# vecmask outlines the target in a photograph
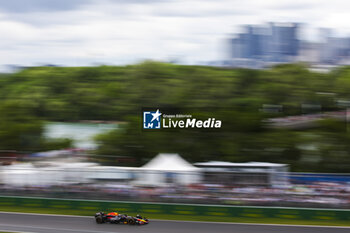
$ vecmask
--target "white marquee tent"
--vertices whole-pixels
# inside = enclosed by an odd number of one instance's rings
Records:
[[[154,158],[146,164],[140,168],[138,170],[137,178],[135,183],[143,185],[152,185],[156,186],[170,184],[174,183],[177,184],[183,184],[183,185],[196,183],[200,182],[201,178],[201,169],[194,166],[185,160],[177,154],[173,154],[161,153]]]

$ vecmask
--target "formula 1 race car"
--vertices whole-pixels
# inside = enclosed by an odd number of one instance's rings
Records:
[[[146,218],[139,215],[136,215],[136,217],[129,216],[125,214],[121,214],[117,212],[111,212],[106,214],[102,212],[100,212],[95,214],[95,219],[97,224],[107,223],[111,223],[118,224],[120,223],[132,225],[144,225],[149,223],[149,220]]]

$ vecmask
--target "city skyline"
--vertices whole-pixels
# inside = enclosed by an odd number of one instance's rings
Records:
[[[269,22],[271,23],[259,25],[241,25],[242,32],[234,34],[229,43],[231,47],[231,57],[224,64],[234,67],[261,68],[269,67],[274,64],[283,63],[306,62],[312,65],[330,66],[350,65],[350,37],[335,37],[331,29],[320,29],[318,38],[314,41],[308,41],[300,35],[302,30],[302,24],[295,23],[291,22],[287,23],[279,23]]]

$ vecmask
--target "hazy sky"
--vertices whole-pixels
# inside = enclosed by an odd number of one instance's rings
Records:
[[[271,21],[276,22],[298,22],[305,23],[303,36],[309,38],[315,38],[317,34],[314,29],[319,27],[334,28],[335,33],[344,36],[350,35],[350,1],[344,0],[233,0],[159,0],[153,1],[141,0],[0,0],[0,66],[9,64],[26,65],[51,64],[66,65],[90,65],[95,63],[114,64],[124,64],[137,62],[146,59],[166,60],[175,59],[187,64],[223,59],[227,54],[225,43],[232,33],[239,31],[239,25],[246,24],[258,24]]]

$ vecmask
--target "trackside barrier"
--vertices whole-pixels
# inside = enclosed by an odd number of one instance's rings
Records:
[[[252,219],[266,218],[304,220],[323,220],[325,221],[340,220],[350,221],[350,210],[330,209],[287,208],[277,207],[259,207],[237,206],[209,205],[185,204],[167,204],[159,203],[137,202],[104,201],[90,200],[59,199],[49,198],[18,197],[8,196],[0,196],[0,210],[5,208],[16,207],[22,207],[26,209],[51,209],[67,211],[68,215],[72,211],[78,211],[84,214],[93,215],[94,213],[102,210],[105,211],[117,210],[124,213],[141,213],[147,216],[160,215],[202,216],[213,217],[237,218]]]

